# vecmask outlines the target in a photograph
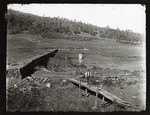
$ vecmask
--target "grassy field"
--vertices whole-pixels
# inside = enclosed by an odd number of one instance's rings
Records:
[[[99,67],[108,68],[118,69],[134,71],[139,70],[139,71],[143,70],[144,71],[143,67],[144,61],[143,61],[145,57],[143,57],[144,51],[144,47],[141,45],[137,45],[125,44],[109,39],[103,39],[88,41],[80,41],[60,40],[54,39],[42,38],[39,36],[24,34],[19,34],[17,35],[8,35],[7,40],[7,53],[8,63],[16,62],[41,54],[52,51],[54,49],[70,49],[70,50],[87,48],[88,50],[86,51],[87,55],[84,62],[86,64],[94,65]]]
[[[103,81],[103,88],[121,98],[132,103],[133,104],[138,106],[142,111],[145,107],[144,96],[141,94],[145,94],[145,83],[146,83],[144,74],[145,70],[144,66],[145,64],[144,60],[145,58],[144,54],[145,50],[142,44],[126,44],[118,42],[114,40],[105,38],[106,39],[100,38],[96,40],[86,41],[74,41],[63,39],[57,39],[43,38],[37,35],[25,34],[7,35],[7,65],[15,65],[16,63],[22,65],[33,59],[37,56],[48,53],[56,49],[64,50],[62,51],[67,52],[71,52],[73,58],[73,62],[77,64],[78,62],[78,52],[85,52],[86,56],[84,62],[85,67],[88,65],[97,67],[96,71],[97,71],[101,81]],[[68,111],[72,110],[79,111],[93,111],[91,108],[94,103],[94,96],[86,98],[84,97],[79,99],[77,96],[78,92],[77,87],[68,85],[63,87],[62,88],[60,84],[55,87],[49,89],[45,89],[50,93],[44,92],[45,97],[44,102],[45,108],[38,108],[39,111],[63,111],[61,110]],[[117,109],[112,105],[107,107],[98,109],[94,111],[113,111]],[[35,75],[42,77],[43,73],[40,72]],[[118,81],[112,80],[117,76]],[[82,67],[76,70],[78,71],[82,71]],[[103,102],[100,99],[100,102],[103,106]],[[59,61],[57,58],[55,61]],[[66,106],[63,104],[66,103]],[[83,68],[83,72],[85,71]]]

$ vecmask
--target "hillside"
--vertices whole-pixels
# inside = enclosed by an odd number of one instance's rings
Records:
[[[121,41],[123,40],[133,42],[142,42],[144,36],[138,33],[135,33],[129,30],[124,31],[119,29],[113,29],[108,26],[104,28],[98,27],[94,25],[84,23],[80,21],[81,22],[76,22],[76,20],[69,20],[65,18],[53,17],[55,18],[47,17],[42,17],[30,14],[20,12],[9,9],[7,15],[7,23],[8,21],[7,27],[8,33],[13,34],[17,34],[22,32],[25,31],[32,34],[38,34],[42,36],[42,37],[46,37],[50,39],[61,39],[80,40],[88,40],[97,39],[102,37],[103,38],[117,39],[117,41]]]

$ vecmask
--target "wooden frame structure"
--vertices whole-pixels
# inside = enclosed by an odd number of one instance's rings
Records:
[[[124,101],[118,97],[112,94],[101,88],[97,86],[97,87],[93,85],[89,85],[91,86],[89,87],[86,82],[81,82],[80,78],[78,78],[79,80],[72,78],[73,79],[70,78],[68,79],[66,80],[68,80],[74,84],[78,86],[79,86],[79,97],[81,95],[80,90],[81,89],[86,89],[90,92],[94,92],[96,95],[95,103],[95,107],[97,107],[97,101],[96,101],[99,96],[101,96],[103,101],[108,101],[109,102],[116,103],[122,106],[131,107],[138,108],[136,107],[130,103],[125,101]]]

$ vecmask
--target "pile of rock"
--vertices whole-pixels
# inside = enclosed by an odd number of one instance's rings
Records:
[[[11,77],[17,78],[21,78],[22,76],[20,72],[20,69],[8,69],[6,72],[6,77],[9,78],[13,78]]]

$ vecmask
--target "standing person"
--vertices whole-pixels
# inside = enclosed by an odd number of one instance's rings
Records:
[[[90,79],[92,76],[92,74],[90,70],[89,69],[84,73],[84,77],[85,77],[87,81],[87,85],[90,85]]]
[[[92,76],[93,78],[92,73],[88,67],[88,69],[84,74],[85,79],[86,78],[87,85],[90,87],[90,79]],[[86,96],[90,95],[89,94],[88,92],[87,94],[87,88],[86,91]]]

